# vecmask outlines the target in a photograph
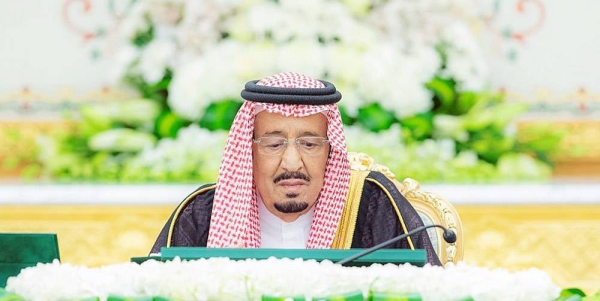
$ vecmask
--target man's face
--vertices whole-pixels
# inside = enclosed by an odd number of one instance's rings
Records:
[[[307,154],[294,144],[297,137],[327,137],[327,118],[320,113],[304,117],[285,117],[281,115],[262,111],[255,116],[254,138],[268,137],[280,137],[288,139],[289,143],[283,150],[282,154],[265,154],[259,150],[260,146],[254,142],[253,147],[253,175],[257,190],[261,196],[266,207],[269,211],[287,222],[293,221],[313,207],[317,200],[322,188],[330,146],[327,142],[315,153]]]

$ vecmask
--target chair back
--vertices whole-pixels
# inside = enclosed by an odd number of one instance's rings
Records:
[[[456,242],[452,243],[445,242],[442,236],[444,232],[439,228],[430,228],[427,230],[436,252],[443,265],[449,262],[457,263],[458,261],[462,260],[464,251],[464,239],[462,225],[459,214],[454,207],[449,201],[442,197],[433,193],[422,190],[419,183],[415,179],[407,178],[400,183],[392,171],[387,167],[383,165],[375,163],[373,158],[366,154],[357,152],[349,152],[349,157],[351,169],[357,171],[361,170],[378,171],[385,175],[394,182],[402,194],[411,204],[419,214],[425,225],[438,224],[443,226],[455,232],[457,237]]]

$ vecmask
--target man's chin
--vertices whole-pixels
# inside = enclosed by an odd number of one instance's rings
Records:
[[[293,201],[278,202],[274,203],[274,205],[275,209],[282,213],[290,214],[291,213],[298,213],[302,212],[308,208],[308,203],[304,202],[297,201],[291,200]]]

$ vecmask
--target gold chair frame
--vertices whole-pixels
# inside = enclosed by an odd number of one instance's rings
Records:
[[[452,204],[444,198],[436,194],[422,190],[419,183],[415,179],[407,178],[400,182],[396,179],[395,174],[387,167],[383,165],[375,163],[373,158],[363,153],[353,152],[349,152],[350,165],[352,170],[361,170],[378,171],[384,174],[394,182],[404,197],[410,202],[420,215],[426,225],[431,224],[439,224],[455,232],[457,237],[456,242],[452,243],[445,242],[442,237],[442,229],[438,228],[429,228],[428,232],[438,256],[444,265],[449,262],[457,263],[458,261],[462,260],[464,252],[464,238],[462,225],[460,217]]]

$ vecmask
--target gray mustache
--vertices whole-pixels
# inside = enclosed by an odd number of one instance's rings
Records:
[[[280,181],[290,179],[299,179],[304,180],[308,182],[310,181],[310,178],[305,174],[301,172],[286,172],[281,174],[274,179],[274,182],[275,184],[279,182]]]

